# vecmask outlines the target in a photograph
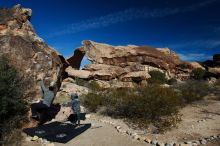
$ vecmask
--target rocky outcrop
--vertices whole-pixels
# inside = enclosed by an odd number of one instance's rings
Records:
[[[194,69],[200,68],[204,70],[206,69],[202,66],[202,65],[197,62],[189,62],[189,63],[192,67]]]
[[[137,46],[133,45],[123,46],[113,46],[106,44],[98,43],[91,41],[83,41],[83,46],[77,49],[76,50],[74,56],[67,60],[74,69],[79,69],[79,63],[72,63],[75,61],[70,61],[77,58],[81,61],[83,57],[83,53],[92,63],[84,67],[83,70],[78,70],[69,69],[65,71],[71,76],[86,79],[93,79],[107,81],[116,80],[124,82],[131,82],[135,81],[139,82],[143,80],[150,78],[149,71],[156,70],[166,73],[167,78],[178,77],[177,72],[178,74],[178,65],[186,63],[181,61],[176,53],[167,48],[155,48],[147,46]]]
[[[74,55],[66,60],[70,63],[70,66],[75,69],[80,69],[80,65],[83,58],[85,54],[85,50],[84,52],[83,48],[79,48],[74,51]]]
[[[96,64],[100,64],[113,65],[123,67],[127,66],[131,62],[137,62],[140,64],[142,64],[154,66],[160,68],[164,70],[170,70],[174,69],[176,65],[180,64],[181,62],[177,57],[176,60],[169,55],[149,46],[120,46],[113,46],[105,44],[98,43],[90,41],[84,41],[83,44],[83,48],[89,60]]]
[[[23,78],[29,81],[28,88],[25,94],[25,98],[32,100],[32,99],[37,98],[41,98],[40,94],[40,90],[36,80],[38,75],[40,74],[44,76],[45,84],[48,86],[51,82],[55,82],[56,92],[59,88],[61,84],[64,71],[65,67],[69,65],[65,60],[63,56],[61,55],[55,50],[47,45],[35,32],[33,27],[30,22],[32,12],[31,9],[22,8],[20,5],[16,5],[16,6],[10,9],[0,9],[0,55],[4,55],[9,59],[11,64],[16,67],[20,74]]]

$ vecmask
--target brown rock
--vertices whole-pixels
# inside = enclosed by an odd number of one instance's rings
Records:
[[[55,120],[58,121],[65,122],[63,121],[68,121],[68,117],[72,114],[74,113],[70,105],[70,107],[65,107],[61,106],[61,108],[57,115],[56,114]]]
[[[204,70],[206,69],[202,66],[202,65],[197,62],[189,62],[189,63],[192,67],[193,69],[200,68]]]
[[[151,77],[148,73],[148,71],[138,71],[136,72],[131,72],[124,75],[119,78],[121,79],[119,80],[128,82],[135,81],[140,81],[145,80]]]
[[[37,76],[40,74],[44,74],[44,79],[47,87],[51,82],[55,82],[55,88],[57,93],[57,89],[58,90],[63,78],[63,71],[65,67],[61,59],[61,55],[55,50],[46,45],[42,39],[38,37],[35,33],[33,28],[29,20],[31,16],[32,12],[30,9],[23,8],[19,5],[17,5],[13,8],[9,9],[0,9],[0,55],[3,55],[7,57],[12,65],[16,67],[20,75],[25,79],[29,81],[29,83],[26,91],[24,97],[31,101],[35,98],[41,98],[41,95],[39,86],[37,83]]]
[[[208,71],[214,75],[216,77],[220,77],[220,67],[212,67],[214,68],[210,67],[209,66]]]
[[[75,68],[79,69],[80,64],[79,60],[81,61],[84,54],[92,63],[83,68],[84,71],[77,72],[83,75],[83,78],[99,80],[110,81],[116,79],[119,81],[124,81],[128,82],[135,81],[140,81],[145,80],[150,77],[148,72],[152,70],[157,70],[165,73],[167,78],[170,78],[175,76],[178,65],[183,63],[179,58],[176,53],[167,48],[155,48],[147,46],[136,46],[132,45],[124,46],[113,46],[106,44],[98,43],[91,41],[84,41],[83,46],[76,50],[73,57],[69,58],[68,60],[71,66]],[[78,71],[74,71],[75,73],[71,75],[79,77],[81,76],[75,72]],[[87,72],[87,76],[85,71],[89,71],[90,73]]]
[[[181,61],[177,59],[175,61],[171,56],[156,49],[148,46],[143,46],[139,47],[135,46],[113,46],[105,44],[98,43],[90,41],[84,41],[83,44],[83,48],[86,53],[87,58],[90,60],[94,63],[106,64],[111,65],[122,66],[122,67],[127,65],[127,62],[137,62],[141,64],[144,64],[154,66],[166,70],[170,69],[175,68],[175,66],[179,64]]]
[[[4,25],[0,24],[0,31],[3,30],[5,30],[7,27],[8,26]]]
[[[73,68],[69,66],[68,69],[67,67],[65,71],[69,74],[67,75],[70,76],[75,78],[75,77],[79,78],[86,79],[90,78],[91,72],[86,70],[79,70],[73,69]]]
[[[85,54],[85,50],[84,52],[83,48],[79,48],[74,51],[74,55],[66,60],[70,63],[70,64],[72,68],[76,69],[80,69],[80,65],[83,58]]]

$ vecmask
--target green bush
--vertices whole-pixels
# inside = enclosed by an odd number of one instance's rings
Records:
[[[196,80],[200,80],[204,79],[204,77],[206,73],[206,71],[200,68],[197,68],[192,71],[192,75],[190,76],[194,77],[192,78]]]
[[[217,79],[217,80],[214,85],[216,87],[220,87],[220,79]]]
[[[97,111],[99,107],[103,106],[104,100],[105,100],[101,95],[91,92],[87,94],[85,98],[83,98],[82,102],[85,107],[90,111],[92,112],[96,112]]]
[[[184,83],[177,86],[176,88],[181,91],[181,96],[184,101],[184,103],[190,103],[194,101],[203,99],[204,96],[208,95],[211,90],[211,89],[208,84],[202,81],[188,81]]]
[[[167,84],[172,85],[173,85],[177,84],[177,80],[174,78],[172,78],[168,80],[167,83]]]
[[[87,85],[88,88],[93,91],[97,91],[102,90],[102,89],[96,81],[92,80],[93,81],[90,81]]]
[[[148,124],[149,122],[153,122],[160,121],[160,118],[164,116],[172,116],[178,114],[178,108],[181,104],[181,100],[177,93],[173,89],[169,88],[163,88],[156,84],[154,85],[138,87],[133,89],[109,89],[102,92],[92,92],[83,98],[82,104],[89,110],[93,112],[97,112],[98,108],[105,107],[103,113],[115,117],[119,117],[127,119],[132,122],[141,126]]]
[[[151,76],[150,80],[149,78],[148,81],[151,85],[152,84],[163,84],[167,82],[167,80],[164,73],[163,73],[159,71],[153,70],[154,71],[150,71],[149,73]]]
[[[76,77],[75,80],[76,84],[80,86],[86,86],[84,85],[88,82],[86,80],[79,78]]]
[[[185,63],[181,63],[183,64],[178,64],[180,65],[176,66],[182,69],[186,69],[189,68],[187,64]]]
[[[5,57],[1,56],[0,57],[0,120],[0,140],[4,140],[4,142],[7,135],[13,130],[11,129],[18,128],[21,124],[22,120],[26,118],[27,108],[26,109],[26,104],[22,99],[23,92],[24,86],[24,82],[19,76],[16,70],[16,69],[11,66],[10,66],[8,61]]]

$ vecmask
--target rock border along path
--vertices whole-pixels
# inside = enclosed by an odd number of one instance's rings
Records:
[[[209,142],[211,142],[215,140],[220,140],[220,134],[216,135],[214,135],[207,137],[202,137],[196,140],[187,141],[179,142],[165,143],[161,141],[159,141],[155,139],[151,139],[145,136],[144,137],[140,135],[139,135],[135,132],[133,132],[129,130],[122,129],[122,127],[114,122],[107,120],[98,119],[89,117],[90,118],[94,120],[96,120],[103,123],[108,124],[114,127],[117,131],[119,133],[124,135],[125,134],[129,135],[132,139],[148,143],[154,146],[194,146],[205,145]]]

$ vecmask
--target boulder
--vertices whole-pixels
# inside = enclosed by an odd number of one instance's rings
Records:
[[[67,72],[68,76],[72,77],[77,78],[87,79],[90,78],[91,72],[86,70],[81,70],[73,69],[73,68],[69,66],[68,69],[67,67],[65,71]]]
[[[85,54],[84,50],[82,49],[84,48],[78,48],[74,51],[74,55],[67,59],[67,60],[70,64],[72,68],[76,69],[80,69],[80,65],[83,58]]]
[[[206,69],[202,66],[202,65],[197,62],[189,62],[189,63],[192,67],[194,69],[200,68],[204,70]]]
[[[58,121],[63,122],[68,121],[68,117],[72,114],[74,113],[71,106],[67,107],[63,106],[61,106],[61,108],[57,115],[56,114],[55,121]]]
[[[210,73],[215,77],[219,78],[220,76],[220,67],[209,67],[208,69],[209,73]]]
[[[121,82],[122,81],[129,82],[135,81],[140,82],[138,81],[146,80],[151,77],[148,73],[148,71],[138,71],[134,72],[131,72],[124,75],[120,77]]]
[[[9,62],[17,69],[20,75],[28,82],[28,86],[26,91],[24,97],[31,101],[36,98],[41,98],[41,92],[38,84],[37,83],[37,77],[40,73],[43,75],[46,86],[49,86],[50,82],[55,82],[56,93],[59,88],[61,84],[63,78],[63,74],[65,66],[63,58],[56,50],[48,46],[35,32],[33,27],[30,22],[30,20],[32,13],[31,9],[23,8],[19,5],[14,6],[16,7],[10,8],[6,8],[0,9],[0,55],[3,55],[8,58]]]
[[[75,83],[66,81],[63,81],[59,92],[67,93],[68,96],[70,96],[70,94],[74,92],[75,93],[76,91],[79,96],[80,96],[84,94],[87,94],[88,92],[88,88],[87,88],[83,86],[76,85]]]
[[[85,52],[85,54],[89,60],[90,60],[94,63],[104,64],[111,65],[119,66],[123,67],[129,65],[126,63],[131,62],[137,62],[140,64],[144,64],[154,66],[165,70],[169,70],[173,69],[177,65],[181,63],[180,59],[171,55],[167,55],[167,54],[152,47],[146,46],[113,46],[106,44],[97,43],[92,41],[84,41],[83,44],[83,49]]]
[[[90,80],[96,80],[111,81],[116,79],[120,82],[124,82],[141,81],[150,78],[149,71],[156,70],[165,73],[167,78],[171,78],[175,76],[178,65],[184,63],[179,58],[177,54],[171,50],[167,48],[155,48],[147,46],[137,46],[133,45],[123,46],[114,46],[106,44],[94,42],[87,40],[83,42],[83,46],[75,50],[74,55],[68,59],[69,63],[73,68],[79,68],[79,62],[75,62],[73,58],[79,58],[80,62],[83,59],[84,55],[92,62],[83,68],[84,69],[79,71],[73,70],[75,71],[70,71],[70,69],[66,70],[70,76],[82,78]]]

